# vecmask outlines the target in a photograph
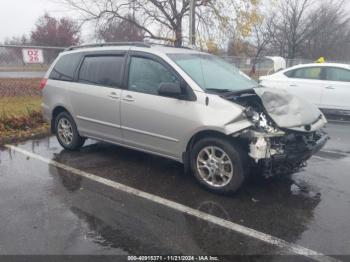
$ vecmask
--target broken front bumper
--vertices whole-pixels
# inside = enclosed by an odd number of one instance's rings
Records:
[[[329,139],[328,135],[319,129],[318,131],[310,133],[293,132],[285,133],[279,133],[274,135],[254,132],[252,140],[250,144],[250,151],[249,155],[262,170],[265,176],[267,177],[282,173],[292,173],[297,171],[306,165],[306,161],[323,148]]]
[[[329,135],[324,133],[323,135],[318,138],[318,140],[312,142],[306,143],[305,144],[305,148],[304,148],[299,151],[293,151],[287,152],[286,156],[286,160],[288,161],[292,161],[296,162],[301,161],[305,161],[307,160],[322,149],[325,145],[329,139]]]

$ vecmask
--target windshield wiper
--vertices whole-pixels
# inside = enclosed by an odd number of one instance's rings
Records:
[[[206,89],[208,91],[212,93],[221,94],[219,95],[225,97],[229,96],[236,95],[241,93],[250,92],[254,90],[252,89],[256,87],[252,87],[252,88],[236,90],[226,89],[216,89],[212,88]]]
[[[218,93],[222,94],[220,93],[225,93],[232,92],[232,90],[228,89],[219,89],[211,88],[207,88],[206,91],[208,91],[212,93]]]

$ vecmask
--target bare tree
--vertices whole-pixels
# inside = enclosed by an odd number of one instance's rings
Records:
[[[297,56],[310,59],[316,59],[321,56],[324,56],[333,59],[339,59],[345,55],[350,48],[350,22],[349,15],[344,7],[345,0],[338,1],[322,0],[324,1],[306,0],[280,0],[273,14],[274,18],[268,26],[270,34],[269,53],[274,54],[293,59]]]
[[[306,58],[315,59],[322,56],[328,59],[341,60],[350,59],[349,49],[350,51],[350,17],[345,8],[344,7],[345,1],[341,1],[338,3],[328,1],[322,3],[318,8],[314,10],[311,16],[313,21],[311,30],[313,33],[306,40],[300,53]]]
[[[23,60],[22,57],[22,53],[20,49],[16,48],[7,48],[7,52],[1,55],[1,57],[3,61],[7,61],[9,63],[13,62],[14,60],[18,60],[18,63],[23,63],[21,64],[25,65]],[[15,36],[10,38],[6,38],[4,42],[4,45],[12,45],[16,46],[27,45],[31,43],[29,38],[24,34],[21,36]]]
[[[113,21],[108,24],[104,26],[99,28],[97,34],[97,38],[106,42],[129,41],[143,41],[144,37],[144,33],[143,30],[128,21],[127,20],[123,20],[121,21]],[[127,14],[129,20],[135,20],[135,19],[131,14]]]
[[[173,43],[176,46],[181,46],[185,40],[183,29],[184,23],[189,21],[190,4],[190,0],[90,0],[63,0],[67,5],[81,14],[84,22],[94,21],[101,25],[105,25],[115,20],[126,21],[134,25],[140,29],[149,37],[155,39]],[[248,8],[257,4],[258,0],[195,0],[195,9],[197,28],[206,33],[211,38],[208,32],[211,28],[216,33],[219,31],[226,31],[230,30],[229,23],[233,18],[237,6],[243,6]],[[137,20],[130,19],[126,14],[132,12],[136,15]]]
[[[30,39],[25,35],[22,35],[22,36],[7,38],[5,39],[4,44],[7,45],[25,45],[30,43]]]
[[[268,52],[268,48],[271,48],[271,44],[274,38],[276,38],[276,28],[274,25],[275,14],[274,13],[270,13],[270,14],[266,16],[261,19],[260,23],[256,23],[253,27],[252,34],[252,40],[250,41],[253,47],[254,53],[252,63],[252,68],[250,74],[251,75],[255,74],[255,70],[257,62],[258,62],[258,58],[262,56],[263,54]]]
[[[289,58],[295,58],[303,43],[314,32],[311,30],[313,21],[310,19],[309,14],[312,9],[314,4],[314,0],[284,0],[278,4],[278,9],[276,14],[276,18],[273,24],[276,32],[274,42],[279,45],[280,54]]]

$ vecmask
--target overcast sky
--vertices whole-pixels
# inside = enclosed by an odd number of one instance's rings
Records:
[[[57,17],[68,16],[72,16],[72,12],[69,12],[67,8],[61,4],[59,4],[60,0],[0,0],[0,42],[3,42],[7,37],[18,36],[25,34],[29,35],[29,34],[33,28],[35,23],[39,16],[43,15],[45,12],[49,12],[53,16]],[[91,39],[91,32],[89,35],[89,30],[85,27],[83,31],[83,39],[87,40]],[[348,3],[349,12],[350,10],[350,4]]]
[[[19,36],[23,35],[24,33],[27,34],[32,30],[37,18],[45,13],[45,11],[49,12],[52,15],[58,17],[71,15],[64,6],[56,3],[59,1],[51,0],[0,0],[0,42],[4,41],[6,37]]]

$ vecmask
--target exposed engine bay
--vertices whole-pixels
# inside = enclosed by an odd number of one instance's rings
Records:
[[[252,90],[233,94],[223,97],[244,107],[246,117],[255,125],[245,130],[240,133],[235,135],[247,141],[249,155],[253,161],[255,165],[263,170],[263,176],[268,177],[283,173],[292,173],[297,171],[306,166],[306,162],[311,156],[319,151],[326,143],[329,138],[322,128],[327,122],[321,112],[312,119],[310,115],[307,120],[301,119],[296,110],[306,110],[296,102],[303,103],[303,101],[291,101],[291,105],[288,105],[288,101],[281,101],[280,96],[284,98],[282,94],[278,93],[274,100],[273,95],[276,91],[271,91],[268,95],[270,101],[264,101],[264,97],[260,96],[256,90]],[[278,125],[270,112],[272,111],[284,120],[284,126]],[[266,93],[269,89],[260,88]],[[265,103],[269,103],[268,105],[269,113]],[[292,126],[297,122],[298,126]],[[307,107],[310,104],[306,103]],[[289,106],[293,109],[288,108]]]

